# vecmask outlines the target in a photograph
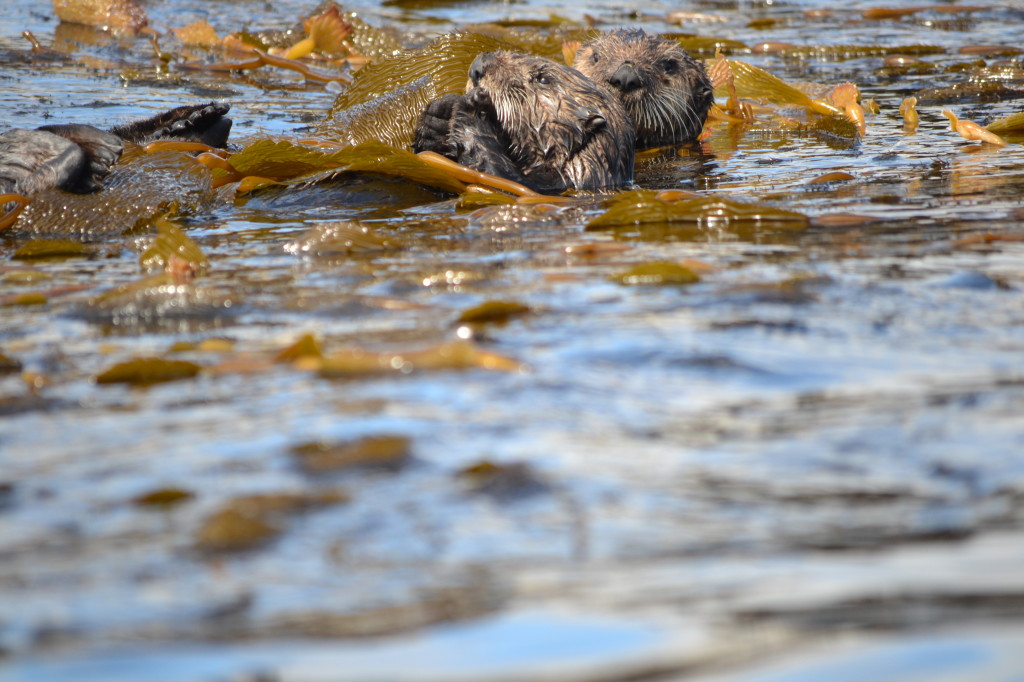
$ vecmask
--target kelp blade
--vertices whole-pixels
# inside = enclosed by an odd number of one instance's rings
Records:
[[[604,213],[588,223],[586,230],[599,230],[634,225],[665,223],[686,223],[700,227],[713,227],[730,228],[762,225],[788,229],[803,229],[810,223],[806,215],[766,205],[748,203],[717,196],[710,196],[680,201],[665,201],[648,192],[628,193],[618,200]]]

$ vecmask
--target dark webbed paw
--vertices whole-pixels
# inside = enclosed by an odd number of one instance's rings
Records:
[[[452,123],[452,119],[462,96],[451,93],[430,102],[418,120],[414,135],[413,148],[416,153],[424,151],[433,151],[450,157],[454,152],[448,139]]]
[[[111,132],[121,138],[139,144],[165,139],[200,142],[215,147],[225,147],[233,121],[225,116],[230,109],[230,105],[225,103],[210,103],[200,105],[188,105],[175,108],[153,117],[113,128]]]

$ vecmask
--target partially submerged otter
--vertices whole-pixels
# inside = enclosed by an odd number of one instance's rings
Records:
[[[634,131],[620,103],[577,71],[544,58],[499,50],[479,55],[468,70],[472,88],[464,95],[449,94],[431,103],[418,121],[414,142],[415,151],[435,151],[475,169],[515,180],[543,192],[559,192],[569,189],[590,190],[613,189],[631,184],[633,175]]]
[[[624,106],[636,130],[637,149],[690,142],[698,138],[713,100],[712,85],[702,64],[694,59],[675,42],[659,36],[653,36],[640,29],[622,29],[610,32],[584,44],[576,53],[574,67],[592,80],[614,91]]]
[[[163,139],[202,142],[211,146],[225,147],[232,122],[225,116],[231,105],[217,103],[178,107],[148,119],[115,127],[108,132],[88,125],[75,124],[49,125],[32,130],[12,129],[0,135],[0,194],[11,193],[29,196],[42,190],[54,187],[77,193],[87,193],[99,189],[110,168],[122,154],[124,140],[140,144]]]

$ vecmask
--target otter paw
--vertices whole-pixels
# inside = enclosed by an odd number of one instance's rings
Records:
[[[451,120],[463,96],[450,93],[429,103],[417,122],[414,134],[413,148],[415,152],[434,151],[450,157],[453,151],[448,141],[451,126]]]
[[[175,108],[153,117],[113,128],[111,132],[123,139],[142,144],[162,139],[173,139],[181,141],[195,141],[216,147],[225,147],[233,121],[224,115],[230,110],[230,105],[225,103],[210,103],[198,105],[187,105]]]

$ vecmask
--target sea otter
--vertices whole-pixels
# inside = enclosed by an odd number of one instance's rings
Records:
[[[545,193],[558,193],[568,189],[587,190],[613,189],[629,185],[633,179],[634,130],[620,102],[574,69],[541,57],[499,50],[478,55],[469,68],[470,89],[463,95],[449,94],[429,104],[416,125],[414,151],[435,151],[474,169],[506,177]]]
[[[218,103],[178,107],[153,117],[116,127],[108,131],[81,124],[48,125],[33,130],[11,129],[0,135],[0,194],[11,193],[29,196],[45,189],[56,187],[72,192],[87,193],[99,189],[110,168],[122,154],[124,140],[140,144],[162,139],[203,142],[211,146],[224,147],[233,121],[224,117],[231,105]]]
[[[620,29],[605,34],[582,45],[575,55],[574,66],[591,80],[612,90],[622,102],[636,130],[637,149],[691,142],[698,137],[713,101],[713,88],[703,65],[694,59],[675,42],[660,36],[653,36],[640,29]]]

